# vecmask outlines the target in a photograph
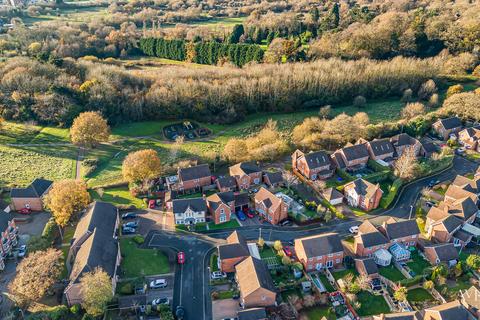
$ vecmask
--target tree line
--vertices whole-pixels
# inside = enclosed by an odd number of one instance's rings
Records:
[[[188,42],[181,39],[175,39],[171,40],[160,38],[149,37],[140,39],[140,48],[146,55],[169,59],[192,62],[202,64],[216,65],[223,60],[226,60],[237,66],[242,66],[252,61],[258,62],[262,62],[264,53],[260,46],[249,44],[225,43],[220,43],[213,41]]]

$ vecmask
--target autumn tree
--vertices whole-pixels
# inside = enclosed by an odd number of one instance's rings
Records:
[[[17,304],[23,307],[25,307],[32,302],[37,301],[42,298],[49,288],[57,281],[60,276],[63,266],[61,259],[63,255],[61,251],[52,248],[45,251],[38,251],[31,253],[23,259],[17,267],[17,269],[15,277],[9,286],[9,288]]]
[[[416,155],[416,149],[412,146],[406,148],[398,159],[394,163],[395,175],[401,179],[406,180],[414,178],[418,167],[418,161]]]
[[[71,128],[70,129],[70,134],[72,142],[76,145],[89,148],[97,146],[100,142],[108,141],[110,133],[110,129],[108,125],[106,120],[102,118],[101,114],[98,112],[93,112],[91,111],[82,113],[74,120]]]
[[[281,251],[283,248],[283,246],[280,240],[277,240],[275,241],[273,246],[276,251]]]
[[[240,162],[244,160],[248,154],[247,147],[245,141],[241,139],[235,138],[231,138],[233,139],[228,140],[224,148],[223,155],[224,158],[230,162],[234,163],[235,162]]]
[[[401,302],[406,301],[407,297],[407,290],[406,288],[401,286],[396,289],[394,293],[394,297],[396,300]]]
[[[130,183],[139,182],[145,183],[150,180],[159,176],[161,172],[161,164],[160,160],[156,151],[152,149],[146,149],[133,152],[127,155],[123,162],[122,166],[122,170],[123,178]]]
[[[5,121],[3,117],[0,117],[0,132],[4,130],[3,129],[5,125]]]
[[[428,291],[432,290],[434,288],[434,284],[433,281],[429,280],[428,280],[423,283],[423,288]]]
[[[447,89],[446,98],[448,98],[456,94],[460,93],[464,91],[464,87],[460,84],[456,84],[451,86]]]
[[[409,103],[405,106],[401,112],[401,118],[409,120],[420,115],[425,114],[425,108],[423,104],[418,102],[416,103]]]
[[[466,262],[467,266],[475,270],[476,270],[480,269],[480,256],[475,254],[471,254],[467,257]]]
[[[112,282],[109,275],[105,271],[98,267],[91,272],[85,273],[80,280],[81,292],[83,299],[82,306],[89,315],[94,316],[99,316],[103,313],[107,304],[113,297],[113,293]]]
[[[60,227],[64,227],[69,221],[74,213],[85,209],[90,201],[90,196],[87,190],[86,182],[79,180],[68,179],[65,180],[54,182],[51,189],[46,197],[46,207],[51,210],[53,216],[56,222]]]

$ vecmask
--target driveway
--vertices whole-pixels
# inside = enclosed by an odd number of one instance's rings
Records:
[[[213,320],[219,320],[232,318],[236,318],[237,316],[238,310],[240,310],[239,304],[238,300],[230,299],[225,299],[221,300],[216,300],[212,302],[212,306]]]
[[[153,299],[168,297],[171,301],[173,298],[175,280],[174,277],[174,273],[169,273],[171,274],[166,274],[155,276],[148,276],[146,277],[147,285],[148,286],[151,281],[157,279],[165,279],[167,282],[167,288],[153,289],[148,288],[147,291],[147,303],[151,303]]]
[[[52,214],[45,212],[39,213],[34,213],[28,216],[20,214],[14,213],[12,217],[19,219],[23,219],[28,218],[29,222],[18,222],[17,224],[19,231],[19,235],[26,234],[30,236],[36,236],[41,235],[46,224],[50,218]]]

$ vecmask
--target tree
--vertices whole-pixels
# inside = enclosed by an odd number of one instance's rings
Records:
[[[428,280],[423,283],[423,288],[428,291],[432,290],[434,288],[434,284],[433,281],[429,280]]]
[[[455,94],[456,94],[460,93],[464,91],[464,87],[460,84],[456,84],[449,87],[446,94],[446,98],[448,98]]]
[[[431,79],[422,84],[418,92],[418,98],[422,100],[428,100],[432,94],[436,93],[437,91],[436,83]]]
[[[401,118],[409,120],[420,115],[425,114],[425,108],[423,104],[418,102],[416,103],[407,103],[405,107],[403,109],[401,113]]]
[[[84,308],[89,315],[96,316],[103,314],[107,303],[113,298],[113,293],[112,282],[109,275],[99,267],[97,267],[91,272],[85,273],[80,280],[81,289],[81,293],[83,297],[82,307]]]
[[[353,105],[358,108],[362,108],[365,107],[366,103],[366,98],[362,96],[356,96],[353,101]]]
[[[463,273],[463,262],[461,261],[459,261],[455,266],[453,269],[453,275],[456,277],[454,278],[459,278]]]
[[[105,119],[104,120],[99,112],[93,112],[91,111],[82,113],[74,120],[72,126],[70,130],[70,134],[72,142],[77,145],[90,148],[97,146],[100,142],[108,141],[110,133],[110,129]]]
[[[291,260],[288,256],[284,255],[282,258],[282,264],[286,266],[287,266],[291,265],[292,261]]]
[[[40,236],[32,236],[28,241],[27,246],[28,244],[28,252],[30,253],[38,251],[44,251],[48,249],[51,245],[51,242],[47,239]]]
[[[3,129],[5,125],[5,121],[3,117],[0,117],[0,132],[4,130]]]
[[[258,247],[259,245],[260,250],[263,250],[265,243],[264,239],[261,237],[260,236],[257,242]]]
[[[394,293],[394,297],[396,300],[401,302],[406,301],[407,297],[407,289],[404,287],[401,286],[397,288]]]
[[[223,155],[224,158],[229,161],[233,163],[234,162],[240,162],[244,160],[248,155],[247,146],[244,140],[236,138],[231,138],[233,139],[228,140],[224,148]]]
[[[326,210],[323,218],[327,224],[332,218],[333,218],[332,213],[330,210],[327,210],[327,212]]]
[[[51,211],[56,223],[61,227],[64,227],[69,221],[73,213],[78,212],[86,208],[86,207],[90,201],[90,196],[87,190],[86,182],[79,180],[68,179],[65,180],[54,182],[51,189],[47,195],[45,200],[46,206]]]
[[[274,249],[278,251],[281,251],[283,247],[283,246],[280,240],[276,240],[274,243]]]
[[[416,149],[412,146],[406,148],[403,152],[401,156],[395,161],[394,166],[396,176],[404,180],[414,178],[418,168],[418,162],[416,156]]]
[[[63,256],[61,251],[52,248],[45,251],[37,251],[29,254],[17,267],[17,271],[15,277],[9,286],[9,288],[15,300],[21,307],[25,307],[33,301],[37,301],[44,296],[47,291],[58,279],[63,268],[63,263],[60,261]]]
[[[285,171],[282,172],[282,176],[285,183],[285,187],[289,190],[291,190],[291,187],[297,183],[298,179],[298,177],[290,171],[285,170]]]
[[[480,269],[480,255],[472,254],[471,254],[467,257],[466,262],[467,266],[475,270],[476,270]]]
[[[229,45],[230,44],[237,44],[244,33],[244,28],[242,24],[235,24],[228,40]]]
[[[160,160],[156,151],[152,149],[144,149],[146,150],[141,150],[130,153],[127,156],[124,160],[122,166],[122,170],[123,178],[130,183],[139,182],[146,183],[150,180],[159,176],[161,172],[161,165]]]

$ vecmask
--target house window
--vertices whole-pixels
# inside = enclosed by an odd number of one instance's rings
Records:
[[[223,214],[225,213],[223,208],[220,209],[220,214],[224,215]]]
[[[328,254],[328,257],[333,257],[333,254]]]
[[[226,222],[226,216],[225,215],[221,215],[219,218],[219,222],[222,222],[220,223],[225,222]]]
[[[328,268],[332,268],[333,266],[333,260],[328,260],[326,264],[327,269]]]

